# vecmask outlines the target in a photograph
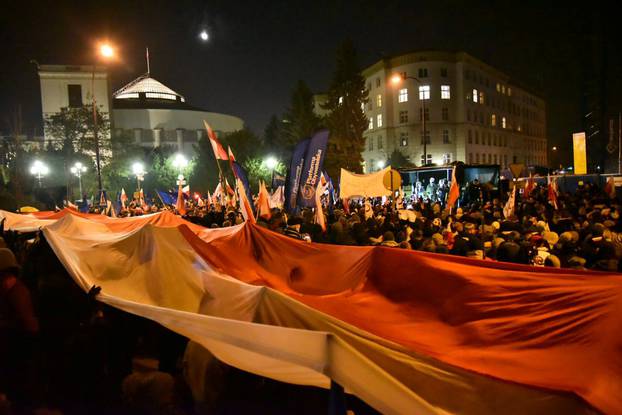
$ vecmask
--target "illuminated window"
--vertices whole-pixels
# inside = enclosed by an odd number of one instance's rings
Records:
[[[423,154],[422,154],[420,159],[421,163],[421,165],[427,165],[432,163],[432,154],[427,153],[427,162],[424,158]]]
[[[399,114],[399,122],[403,124],[408,122],[408,111],[400,111]]]
[[[400,135],[400,146],[404,147],[408,146],[408,133],[406,132],[401,132]]]
[[[451,142],[449,136],[449,130],[444,129],[442,133],[443,140],[443,144],[450,144]]]
[[[139,97],[139,93],[135,92],[137,93],[123,93],[116,96],[114,97],[117,99],[128,99],[133,98],[138,99]]]
[[[339,97],[338,102],[338,104],[343,104],[343,97],[341,97],[343,96]]]
[[[369,130],[373,129],[373,117],[371,118],[369,118],[369,123],[368,128]]]
[[[447,107],[443,107],[442,110],[442,119],[443,121],[447,121],[448,119],[448,109]]]
[[[376,105],[379,109],[382,105],[382,95],[380,94],[378,94],[376,98]]]
[[[501,90],[501,86],[499,82],[498,84],[497,82],[496,87],[497,92],[500,92]]]
[[[484,104],[484,93],[485,92],[481,91],[479,93],[479,102],[480,104]]]
[[[506,117],[502,117],[502,126],[501,124],[502,128],[504,128],[505,130],[506,126]]]
[[[441,99],[450,99],[450,86],[448,85],[441,85]]]
[[[408,90],[407,88],[399,89],[398,100],[399,103],[406,102],[408,101]]]
[[[496,116],[497,115],[493,114],[491,116],[491,126],[495,127],[496,125]]]
[[[508,87],[507,90],[507,94],[508,96],[512,96],[512,91],[510,87]]]
[[[176,100],[176,95],[161,93],[148,92],[144,94],[146,98],[164,99],[169,100]]]
[[[478,91],[477,89],[473,89],[472,94],[472,98],[473,102],[477,103],[478,101]]]
[[[382,122],[382,114],[378,114],[377,117],[376,123],[376,127],[378,128],[382,127],[383,123]]]
[[[364,103],[361,103],[361,111],[364,112],[365,111],[365,107]]]
[[[428,85],[424,85],[419,87],[419,99],[422,100],[429,100],[430,98],[430,86]]]
[[[445,153],[444,155],[443,153],[443,157],[442,161],[443,165],[447,165],[451,163],[452,161],[451,153]]]
[[[501,89],[502,94],[504,94],[505,96],[506,90],[505,85],[503,85],[502,84]]]

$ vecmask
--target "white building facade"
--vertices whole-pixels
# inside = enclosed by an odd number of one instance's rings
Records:
[[[433,52],[418,52],[381,60],[363,71],[369,93],[369,101],[365,109],[370,128],[365,132],[366,146],[363,156],[366,172],[376,171],[394,150],[398,150],[413,163],[419,166],[427,164],[446,165],[454,161],[462,161],[468,164],[497,164],[504,168],[513,163],[547,166],[546,109],[544,100],[516,84],[505,74],[465,53]],[[395,85],[390,79],[398,73],[405,80]],[[423,156],[423,138],[427,140],[426,161]],[[422,130],[425,116],[426,132]]]

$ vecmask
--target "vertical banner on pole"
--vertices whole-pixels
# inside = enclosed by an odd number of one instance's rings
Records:
[[[587,174],[586,148],[586,136],[584,131],[579,133],[573,133],[573,146],[574,168],[574,174]]]

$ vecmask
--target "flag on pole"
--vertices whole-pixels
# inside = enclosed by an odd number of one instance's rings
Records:
[[[125,188],[122,188],[120,198],[122,208],[126,208],[125,207],[127,203],[128,198],[126,193],[124,189]]]
[[[321,173],[315,193],[315,222],[322,227],[323,232],[326,232],[326,226],[322,203],[321,202],[321,196],[325,193],[328,186],[328,182],[325,177],[323,173]]]
[[[509,218],[514,215],[515,211],[515,200],[516,186],[514,186],[510,195],[510,196],[503,209],[503,213],[505,218]]]
[[[149,207],[146,203],[145,201],[143,189],[140,189],[139,196],[139,200],[141,208],[146,212]]]
[[[206,121],[204,121],[205,129],[206,127],[208,137],[210,141],[216,160],[228,160],[228,156],[222,145],[209,125]]]
[[[616,198],[615,184],[614,177],[612,176],[608,176],[606,184],[604,190],[607,195],[612,199]]]
[[[236,185],[238,193],[240,200],[240,209],[245,221],[252,223],[256,223],[256,222],[251,205],[247,197],[247,191],[242,180],[238,178],[236,181]]]
[[[557,190],[557,183],[555,178],[551,180],[549,177],[548,192],[548,197],[549,203],[553,205],[555,209],[558,209]]]
[[[183,191],[181,183],[178,187],[178,194],[176,204],[176,209],[178,213],[182,216],[186,214],[185,203],[185,201],[183,195]]]
[[[459,185],[456,178],[456,167],[455,165],[452,171],[452,175],[450,189],[448,194],[447,203],[446,207],[452,208],[458,199],[460,195],[460,190]]]
[[[282,209],[285,201],[284,190],[284,186],[280,186],[276,188],[276,190],[271,194],[269,202],[270,208],[275,208]]]
[[[529,198],[535,187],[535,183],[532,175],[530,173],[529,179],[528,179],[524,190],[523,195],[524,199]]]
[[[261,180],[259,186],[259,192],[258,197],[256,202],[257,204],[258,216],[266,219],[270,219],[271,215],[269,203],[269,194],[265,185]]]
[[[285,209],[289,212],[294,212],[297,207],[297,201],[300,188],[300,184],[306,155],[310,142],[310,138],[307,138],[300,141],[296,146],[292,154],[292,156],[287,174],[285,190],[285,196],[286,200]]]

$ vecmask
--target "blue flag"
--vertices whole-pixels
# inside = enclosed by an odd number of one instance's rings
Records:
[[[165,192],[157,190],[156,191],[162,202],[166,205],[176,205],[177,198],[166,192]]]
[[[329,130],[322,130],[314,135],[311,139],[304,159],[304,165],[300,179],[298,199],[298,205],[302,207],[314,207],[316,203],[315,200],[315,194],[322,170],[328,142]]]
[[[306,154],[310,142],[310,138],[306,138],[298,143],[293,152],[292,157],[288,171],[285,188],[285,201],[284,208],[289,212],[293,212],[297,206],[298,193]]]
[[[276,189],[281,186],[285,186],[286,181],[286,177],[283,175],[275,171],[273,174],[272,179],[272,189]]]

